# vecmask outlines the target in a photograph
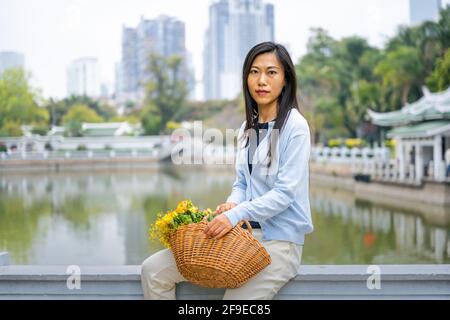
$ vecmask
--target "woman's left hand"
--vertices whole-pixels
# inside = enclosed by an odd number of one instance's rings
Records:
[[[216,216],[211,222],[210,221],[204,230],[204,232],[208,238],[209,237],[216,239],[220,239],[225,235],[231,230],[232,230],[232,225],[226,215],[222,214]]]

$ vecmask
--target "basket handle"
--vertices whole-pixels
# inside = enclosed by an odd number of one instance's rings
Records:
[[[252,235],[253,233],[253,229],[250,224],[247,220],[243,220],[239,222],[238,225],[240,227],[245,223],[247,227],[247,228]]]
[[[248,221],[249,220],[244,220],[240,221],[237,225],[239,227],[240,227],[245,223],[247,227],[247,228],[252,235],[253,233],[253,229]],[[203,218],[204,221],[208,221],[210,216],[214,216],[217,214],[212,213],[208,215]]]

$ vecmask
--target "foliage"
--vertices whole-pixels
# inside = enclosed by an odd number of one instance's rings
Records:
[[[0,80],[0,135],[5,136],[10,136],[23,135],[20,126],[25,124],[42,125],[47,123],[49,116],[47,110],[38,106],[39,97],[36,91],[29,84],[30,75],[25,73],[22,68],[13,68],[5,70]]]
[[[393,139],[387,139],[389,140],[385,140],[385,146],[389,148],[395,148],[396,144],[395,145],[395,140]]]
[[[152,53],[149,58],[149,62],[147,71],[147,75],[149,79],[146,85],[146,96],[144,112],[142,114],[142,123],[145,134],[155,134],[165,128],[168,121],[173,119],[178,110],[184,105],[187,95],[187,85],[183,75],[183,59],[178,56],[172,56],[168,58]]]
[[[48,111],[50,115],[50,124],[57,126],[63,124],[63,119],[67,114],[74,106],[83,105],[87,106],[88,108],[92,110],[104,120],[107,121],[113,121],[113,118],[117,116],[115,108],[107,104],[94,100],[89,97],[85,96],[70,96],[70,97],[57,101],[53,99],[49,99],[45,106]]]
[[[47,135],[47,134],[49,130],[48,126],[45,124],[43,125],[38,125],[33,127],[31,131],[33,135],[34,134],[43,136]]]
[[[147,104],[142,111],[141,116],[141,123],[144,131],[144,135],[157,135],[160,133],[161,129],[161,118],[160,114],[155,105],[151,104]]]
[[[209,100],[207,101],[189,101],[182,105],[176,112],[173,118],[173,120],[178,122],[185,121],[204,120],[213,116],[221,111],[229,105],[235,104],[235,101],[221,100]],[[244,113],[241,114],[244,116]]]
[[[345,38],[340,41],[333,40],[324,29],[313,29],[311,37],[308,44],[309,52],[301,58],[297,67],[298,80],[302,97],[302,103],[309,121],[311,122],[314,140],[326,140],[334,136],[356,136],[357,125],[363,120],[366,109],[362,106],[362,101],[374,106],[378,101],[373,101],[377,89],[368,84],[376,77],[372,71],[373,66],[379,59],[380,54],[376,49],[369,46],[366,40],[358,37]]]
[[[338,147],[342,146],[343,142],[341,139],[330,139],[328,142],[328,147],[332,148],[334,147]]]
[[[438,60],[435,70],[432,73],[427,79],[427,84],[430,90],[434,92],[439,91],[443,91],[447,89],[450,85],[450,49],[448,49],[444,57]]]
[[[386,112],[398,110],[406,104],[417,100],[423,95],[422,88],[427,83],[432,91],[446,90],[450,84],[450,59],[448,51],[450,44],[450,5],[441,11],[439,22],[426,22],[418,26],[404,26],[398,29],[398,33],[387,42],[385,48],[381,49],[370,46],[365,39],[358,37],[349,37],[335,40],[323,29],[312,29],[310,38],[307,45],[307,53],[301,57],[296,66],[300,93],[302,111],[310,125],[313,143],[325,143],[334,137],[358,138],[374,142],[375,138],[380,146],[383,138],[378,128],[368,130],[367,108],[380,112]]]
[[[361,139],[357,139],[357,138],[355,139],[346,139],[345,141],[345,145],[346,147],[351,149],[352,148],[361,148],[361,147],[365,146],[365,142]]]
[[[101,122],[104,120],[97,113],[86,105],[78,104],[71,107],[68,113],[64,116],[62,121],[66,128],[67,136],[73,136],[78,137],[82,135],[82,122],[95,123]]]
[[[77,146],[77,151],[87,151],[87,149],[86,145],[82,144]]]
[[[180,123],[176,122],[171,120],[166,123],[166,128],[168,131],[172,131],[178,129],[182,127]]]
[[[115,116],[109,120],[112,122],[127,122],[134,125],[140,123],[140,119],[135,115],[129,115],[125,116]]]
[[[390,88],[401,88],[401,104],[404,105],[408,103],[408,97],[413,83],[419,79],[423,68],[418,49],[412,47],[400,46],[386,54],[382,60],[378,63],[374,70],[375,74],[382,79],[382,85],[383,89],[387,90]]]
[[[16,122],[8,121],[6,123],[5,121],[3,125],[0,129],[0,137],[18,137],[23,135],[23,131],[22,131],[20,123]]]

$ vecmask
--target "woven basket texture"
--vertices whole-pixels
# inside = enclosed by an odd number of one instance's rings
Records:
[[[258,240],[254,238],[250,224],[246,221],[241,222],[223,237],[219,239],[208,238],[203,232],[207,224],[207,220],[179,227],[169,240],[176,262],[179,272],[190,282],[204,287],[213,288],[237,288],[241,286],[271,263],[270,255]],[[241,227],[244,222],[247,226],[247,231]]]

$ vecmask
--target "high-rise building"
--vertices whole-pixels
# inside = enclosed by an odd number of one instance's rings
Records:
[[[0,78],[3,74],[3,73],[6,69],[13,68],[24,68],[24,55],[20,53],[16,52],[6,51],[2,51],[4,52],[0,52]]]
[[[128,95],[136,94],[138,86],[139,73],[138,52],[138,37],[137,30],[132,28],[123,27],[122,34],[122,61],[119,66],[122,70],[117,72],[121,77],[120,81],[122,90],[121,93]]]
[[[191,100],[197,100],[196,93],[197,80],[195,76],[195,70],[192,53],[188,51],[186,51],[186,65],[188,78],[187,82],[188,86],[187,85],[188,95],[188,99]]]
[[[149,76],[148,67],[149,58],[152,53],[165,57],[176,55],[183,58],[183,64],[181,73],[188,81],[187,70],[185,40],[185,24],[181,21],[173,17],[163,15],[155,19],[145,19],[142,16],[137,28],[123,28],[122,41],[122,60],[119,66],[120,70],[116,70],[116,75],[120,75],[121,79],[115,79],[120,82],[120,91],[117,95],[121,101],[140,101],[144,98],[145,84],[150,80]]]
[[[94,98],[98,98],[100,94],[99,66],[96,58],[88,57],[84,57],[86,58],[81,58],[74,61],[72,63],[67,70],[67,92],[68,96],[74,95],[79,96],[86,96]]]
[[[115,73],[114,90],[114,94],[116,95],[119,93],[124,91],[123,78],[124,80],[123,74],[123,70],[122,63],[120,62],[116,62],[115,65]]]
[[[420,24],[426,21],[437,21],[439,14],[439,12],[442,7],[442,0],[409,0],[410,14],[410,24],[415,25]]]
[[[204,99],[234,99],[241,91],[242,81],[241,76],[244,59],[249,50],[256,44],[266,41],[274,41],[274,6],[270,4],[264,4],[262,0],[220,0],[211,4],[209,10],[209,26],[205,35],[204,64]]]

